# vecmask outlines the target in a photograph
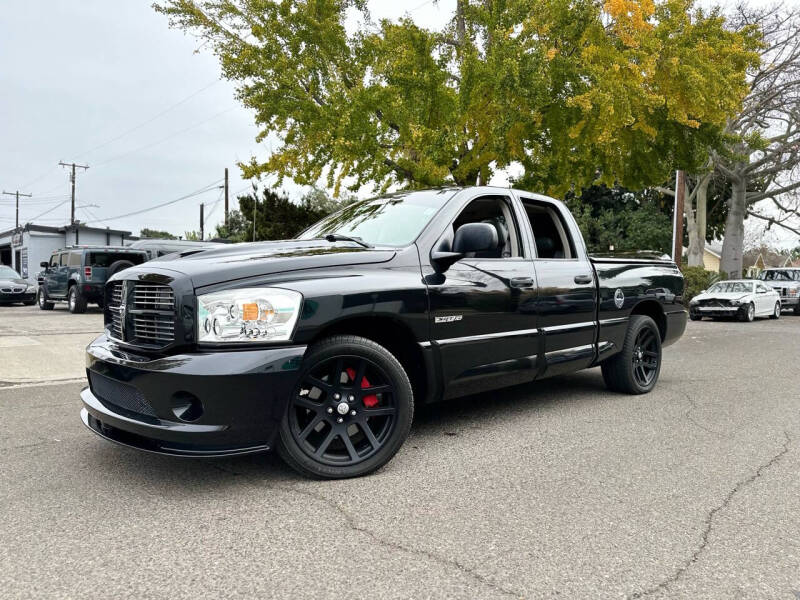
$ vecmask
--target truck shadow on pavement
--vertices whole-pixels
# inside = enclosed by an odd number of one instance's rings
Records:
[[[535,418],[537,413],[572,405],[603,401],[603,396],[628,400],[629,396],[614,394],[605,390],[599,368],[569,375],[458,398],[417,408],[410,436],[393,461],[366,479],[377,478],[403,466],[398,466],[398,459],[402,454],[430,443],[441,444],[442,438],[456,438],[471,431],[509,428],[521,418]],[[103,472],[105,477],[117,478],[126,487],[132,484],[160,488],[162,493],[180,493],[181,489],[194,495],[245,482],[278,487],[283,484],[309,481],[293,471],[282,462],[276,452],[220,459],[195,459],[160,456],[118,446],[98,440],[91,452],[92,468]]]

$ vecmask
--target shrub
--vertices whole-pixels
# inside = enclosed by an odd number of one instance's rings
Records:
[[[684,302],[688,305],[691,299],[720,279],[719,274],[705,269],[701,266],[696,266],[690,267],[682,265],[681,270],[683,274],[685,282],[684,295]]]

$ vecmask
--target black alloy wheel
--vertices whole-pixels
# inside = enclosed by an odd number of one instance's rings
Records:
[[[359,476],[375,470],[390,460],[408,435],[413,413],[413,396],[409,380],[397,359],[383,347],[370,340],[354,336],[337,336],[324,341],[310,349],[303,361],[299,382],[292,395],[281,428],[279,451],[288,464],[303,474],[323,478],[338,478]]]
[[[660,372],[662,352],[660,331],[651,317],[643,315],[631,315],[628,327],[621,351],[605,361],[601,365],[602,375],[607,387],[613,391],[634,394],[642,394],[651,391],[657,382]]]
[[[649,386],[657,374],[659,369],[660,349],[660,343],[657,341],[658,333],[649,328],[642,328],[638,333],[634,344],[634,348],[632,357],[633,375],[637,383],[643,388]]]

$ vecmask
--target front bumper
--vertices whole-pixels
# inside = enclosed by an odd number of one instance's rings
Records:
[[[800,300],[799,296],[781,296],[780,299],[782,307],[783,308],[794,306],[796,306]]]
[[[12,303],[27,302],[31,302],[35,301],[36,297],[36,291],[28,293],[23,292],[21,293],[8,293],[0,292],[0,304]]]
[[[305,346],[295,346],[236,351],[201,352],[157,358],[135,355],[123,350],[103,334],[87,347],[87,375],[90,385],[81,392],[82,406],[81,417],[85,425],[100,436],[117,443],[147,451],[178,456],[223,456],[267,451],[272,447],[290,395],[295,386]]]

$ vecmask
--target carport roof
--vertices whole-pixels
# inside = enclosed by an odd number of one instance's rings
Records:
[[[16,228],[0,232],[0,237],[22,231],[36,231],[50,233],[65,233],[76,229],[80,231],[107,233],[122,235],[127,237],[131,237],[131,232],[129,231],[106,228],[97,228],[81,224],[77,224],[73,226],[68,225],[57,227],[40,225],[28,223],[23,226]]]

